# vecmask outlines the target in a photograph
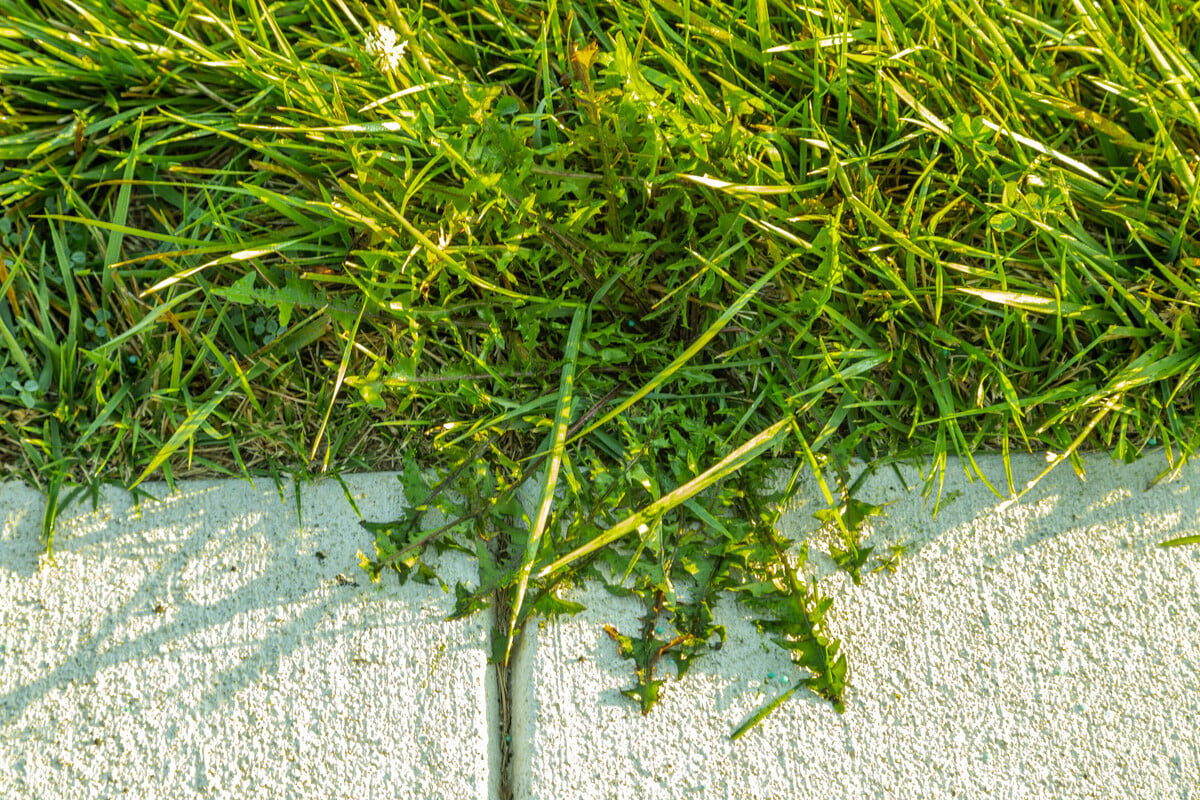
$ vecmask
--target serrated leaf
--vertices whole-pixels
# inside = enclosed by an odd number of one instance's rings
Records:
[[[740,585],[742,586],[732,587],[732,591],[743,592],[755,598],[770,597],[778,594],[779,590],[777,586],[772,582],[768,581],[758,581]]]
[[[391,528],[383,528],[375,530],[375,546],[377,557],[382,560],[394,555],[399,551],[392,538]]]
[[[792,640],[785,642],[775,641],[793,653],[793,662],[818,674],[824,674],[827,669],[827,648],[816,639],[811,638],[803,640]]]
[[[544,616],[549,617],[560,614],[574,615],[584,610],[585,606],[576,602],[564,600],[548,593],[535,602],[533,607],[535,612]]]
[[[707,651],[707,646],[704,640],[681,645],[677,648],[673,648],[668,652],[676,666],[677,674],[677,679],[682,679],[694,661]]]
[[[359,565],[369,577],[372,583],[378,583],[381,576],[381,569],[379,564],[368,557],[359,549],[357,556]]]
[[[415,571],[415,580],[419,583],[431,586],[437,585],[441,588],[443,592],[448,592],[449,588],[445,582],[440,578],[434,570],[423,562],[418,562]]]
[[[638,702],[643,715],[647,715],[660,698],[660,691],[664,680],[653,680],[640,684],[633,689],[621,690],[622,694]]]
[[[847,500],[844,507],[843,520],[849,530],[856,532],[860,530],[864,522],[870,517],[882,515],[883,511],[883,506],[867,503],[852,497]]]
[[[458,582],[455,587],[456,601],[454,609],[446,620],[451,621],[464,618],[489,607],[491,603],[486,600],[491,591],[472,590],[461,582]]]
[[[856,585],[861,585],[861,570],[874,548],[869,547],[844,550],[832,545],[830,551],[831,557],[839,567],[849,574]]]
[[[604,627],[605,632],[617,643],[619,654],[626,658],[634,658],[634,650],[631,638],[621,633],[614,627],[606,624]]]
[[[406,505],[413,509],[420,509],[432,491],[428,482],[415,461],[409,460],[404,469],[397,477],[402,486]]]

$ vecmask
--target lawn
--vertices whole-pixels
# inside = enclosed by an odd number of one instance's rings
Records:
[[[598,575],[646,603],[646,628],[616,638],[637,669],[630,695],[648,711],[660,687],[658,659],[671,656],[681,672],[725,635],[710,613],[713,598],[735,591],[812,675],[807,686],[839,706],[848,666],[822,621],[828,603],[804,566],[806,547],[782,539],[772,523],[789,493],[759,491],[783,464],[821,476],[835,560],[857,580],[884,560],[861,542],[862,521],[877,510],[855,499],[849,464],[922,460],[933,514],[942,474],[982,451],[1046,453],[1048,471],[1095,448],[1127,461],[1163,447],[1170,467],[1197,451],[1200,144],[1200,3],[1094,2],[724,2],[364,3],[359,0],[187,1],[0,0],[0,477],[24,479],[47,493],[43,546],[52,554],[57,508],[104,485],[224,475],[302,480],[360,470],[399,470],[414,508],[406,520],[366,522],[377,542],[362,564],[373,577],[431,580],[426,548],[464,547],[480,557],[480,585],[455,587],[461,614],[495,603],[509,635],[496,637],[500,664],[527,617],[577,610],[557,592],[572,581]],[[992,486],[1007,501],[1029,489],[1010,481]],[[424,509],[441,509],[452,522],[430,529]],[[539,499],[527,512],[514,502],[521,486]]]

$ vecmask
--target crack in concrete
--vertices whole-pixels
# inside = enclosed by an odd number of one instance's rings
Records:
[[[511,699],[512,664],[495,663],[497,688],[498,716],[498,723],[493,730],[494,744],[499,769],[498,788],[498,800],[512,800],[511,751]],[[494,606],[496,619],[493,637],[506,636],[507,622],[509,613],[506,592],[498,592]]]
[[[496,756],[495,764],[499,774],[496,782],[497,800],[512,800],[511,749],[511,709],[510,702],[512,683],[512,662],[506,663],[500,659],[493,663],[496,670],[497,725],[492,728],[492,740],[488,747]],[[512,613],[509,594],[506,588],[498,588],[493,596],[493,614],[492,657],[501,651],[499,645],[507,637],[509,621]],[[509,553],[510,541],[506,534],[502,533],[496,538],[493,548],[493,557],[496,563],[505,563]]]

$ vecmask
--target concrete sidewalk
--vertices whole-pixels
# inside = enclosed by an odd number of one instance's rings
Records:
[[[400,588],[394,574],[374,585],[357,565],[357,550],[371,551],[371,541],[335,480],[302,488],[302,528],[291,488],[281,497],[270,479],[256,489],[241,481],[187,483],[172,497],[161,484],[143,487],[164,499],[134,507],[127,492],[104,491],[98,511],[80,503],[62,513],[55,542],[56,565],[37,569],[42,497],[13,483],[0,487],[0,798],[20,798],[490,798],[499,791],[492,731],[498,727],[494,669],[486,665],[492,622],[487,613],[454,624],[443,621],[454,605],[453,595],[412,581]],[[404,498],[393,474],[347,477],[355,502],[368,520],[400,518]],[[474,564],[466,558],[446,558],[438,568],[445,580],[476,582]]]
[[[848,657],[851,677],[844,716],[813,695],[799,692],[741,739],[731,742],[729,732],[806,674],[792,667],[781,649],[764,641],[740,606],[726,604],[714,613],[730,636],[721,652],[697,660],[684,680],[665,684],[661,701],[646,718],[619,691],[634,684],[630,662],[621,658],[602,624],[635,635],[643,608],[595,587],[567,597],[588,605],[587,611],[527,635],[515,677],[513,721],[515,798],[847,798],[1195,798],[1200,787],[1200,546],[1160,548],[1158,541],[1200,532],[1200,493],[1190,490],[1200,473],[1190,468],[1172,482],[1145,489],[1166,465],[1160,456],[1121,468],[1098,456],[1082,481],[1064,464],[1019,504],[1000,511],[996,496],[952,464],[937,520],[924,506],[917,472],[884,470],[867,481],[858,499],[889,505],[886,519],[875,519],[868,545],[907,544],[896,574],[880,571],[856,586],[827,559],[812,558],[823,574],[822,592],[835,598],[829,620]],[[782,533],[798,542],[819,526],[811,512],[823,506],[814,481],[781,522]],[[1027,457],[1013,464],[1018,488],[1046,464]],[[1001,459],[984,458],[980,466],[998,488],[1005,485]]]
[[[923,504],[915,472],[885,470],[868,480],[859,498],[891,503],[867,544],[907,544],[896,573],[871,573],[859,587],[814,556],[851,669],[845,715],[801,691],[736,743],[728,733],[763,704],[803,677],[734,603],[716,610],[730,634],[724,649],[699,659],[683,682],[668,681],[660,704],[646,718],[619,692],[634,680],[602,625],[634,633],[641,607],[594,587],[577,591],[587,611],[528,630],[510,676],[512,758],[508,767],[514,798],[979,798],[1200,797],[1200,546],[1158,548],[1163,539],[1200,532],[1200,472],[1190,468],[1146,491],[1165,464],[1159,456],[1123,468],[1097,456],[1084,484],[1064,465],[1021,503],[1002,509],[995,496],[951,466],[938,519]],[[500,792],[500,722],[494,669],[486,664],[494,620],[486,614],[447,624],[454,596],[416,582],[371,584],[355,561],[372,543],[334,480],[301,488],[302,526],[291,491],[233,481],[182,484],[183,493],[134,506],[126,492],[105,491],[98,512],[78,503],[60,516],[56,566],[38,569],[41,495],[17,484],[0,485],[0,798],[191,797],[495,798]],[[394,474],[345,478],[366,519],[397,519],[405,502]],[[815,530],[819,493],[810,485],[784,519],[782,532],[796,541]],[[473,563],[447,554],[438,566],[444,580],[476,583]],[[1045,464],[1028,457],[1016,462],[1018,486]],[[999,486],[1004,476],[998,459],[983,459],[984,470]]]

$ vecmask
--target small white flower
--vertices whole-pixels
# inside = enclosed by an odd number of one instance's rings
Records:
[[[407,48],[407,41],[399,41],[396,32],[388,26],[379,26],[374,33],[368,35],[365,42],[366,50],[378,59],[381,69],[388,71],[396,71]]]

